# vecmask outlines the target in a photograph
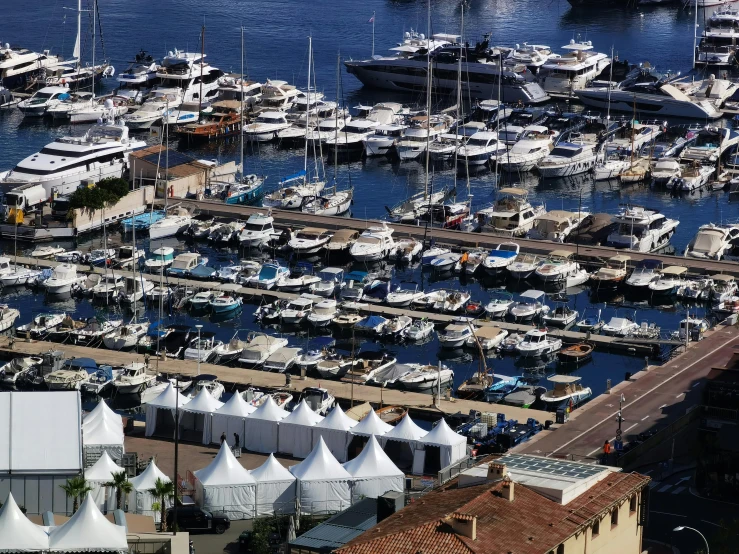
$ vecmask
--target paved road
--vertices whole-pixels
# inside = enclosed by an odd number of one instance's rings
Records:
[[[725,327],[715,331],[707,338],[699,343],[692,344],[687,352],[662,366],[652,368],[634,381],[623,383],[616,387],[610,397],[599,397],[586,407],[570,421],[553,432],[545,432],[537,440],[522,444],[517,451],[542,455],[560,455],[569,454],[580,457],[593,457],[599,454],[605,440],[613,441],[617,427],[616,418],[619,407],[619,398],[622,393],[626,401],[623,406],[623,423],[624,441],[659,424],[663,425],[685,414],[688,407],[695,405],[699,398],[700,384],[712,367],[724,365],[733,353],[733,345],[739,345],[739,328]]]

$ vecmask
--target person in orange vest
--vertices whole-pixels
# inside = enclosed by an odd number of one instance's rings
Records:
[[[460,264],[464,266],[468,261],[469,256],[468,252],[464,252],[461,257],[460,262]]]
[[[610,443],[607,439],[604,443],[603,448],[603,459],[604,463],[607,462],[607,461],[610,456],[611,452],[611,447]]]

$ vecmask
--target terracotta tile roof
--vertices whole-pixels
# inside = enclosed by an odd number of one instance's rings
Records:
[[[646,485],[650,478],[636,474],[613,473],[564,506],[550,500],[520,484],[514,484],[514,500],[510,503],[501,494],[503,482],[463,488],[447,488],[430,493],[348,543],[336,552],[343,554],[415,554],[456,553],[495,554],[503,553],[522,554],[540,554],[548,552],[574,534],[593,517],[609,509]],[[447,517],[466,518],[477,516],[477,539],[473,540],[454,533],[447,521]]]

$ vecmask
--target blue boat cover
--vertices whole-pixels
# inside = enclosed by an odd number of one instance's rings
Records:
[[[90,358],[76,358],[69,360],[68,365],[73,369],[84,369],[89,371],[90,369],[95,370],[99,367],[98,366],[95,360]]]
[[[200,265],[196,267],[190,271],[190,275],[197,277],[208,277],[212,276],[217,272],[214,268],[207,266]]]
[[[509,258],[516,257],[517,253],[513,251],[493,250],[488,254],[492,257]]]
[[[349,280],[360,281],[364,280],[367,276],[367,272],[359,271],[352,271],[348,273],[347,273],[345,277],[345,280]]]
[[[381,324],[386,321],[385,317],[373,315],[367,317],[356,324],[356,326],[360,327],[373,328]]]
[[[303,177],[307,174],[305,170],[302,170],[297,173],[288,176],[284,178],[279,182],[282,183],[280,184],[289,182]]]

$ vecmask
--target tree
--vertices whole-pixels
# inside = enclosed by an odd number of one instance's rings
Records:
[[[86,496],[88,492],[92,491],[92,487],[87,482],[85,478],[81,475],[79,475],[67,480],[66,483],[60,486],[65,493],[67,497],[73,499],[73,515],[78,510],[80,498]]]
[[[154,488],[147,491],[160,501],[157,503],[159,504],[161,525],[161,531],[166,531],[166,513],[165,513],[167,501],[175,495],[174,483],[170,481],[164,481],[160,478],[156,479]]]
[[[123,495],[127,495],[132,492],[133,488],[132,484],[128,481],[126,471],[122,471],[120,472],[112,473],[112,481],[105,483],[105,486],[114,488],[116,492],[116,505],[117,509],[122,509],[122,505]]]

